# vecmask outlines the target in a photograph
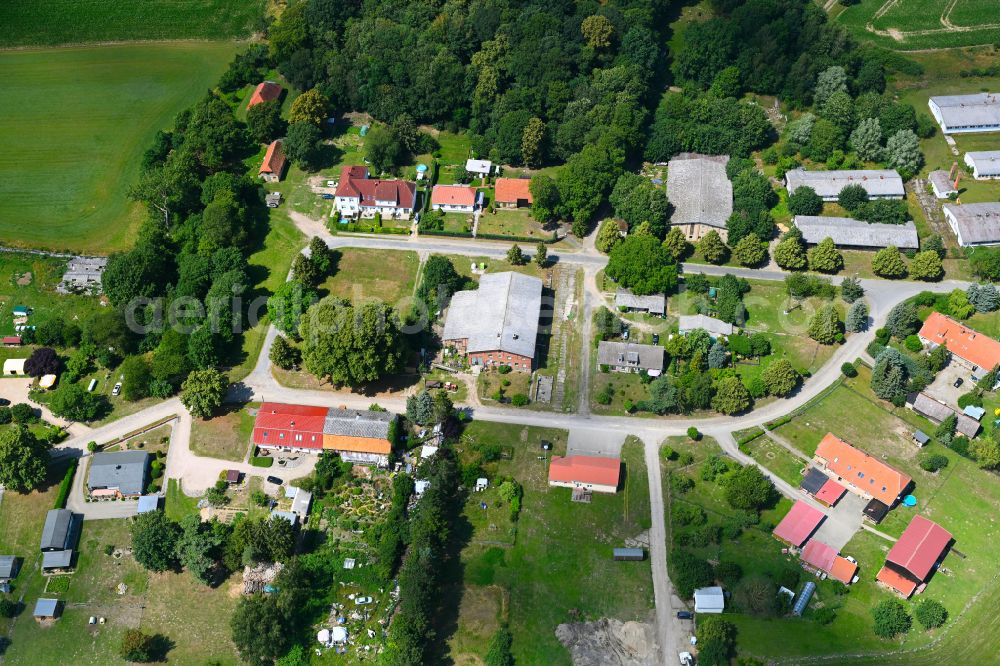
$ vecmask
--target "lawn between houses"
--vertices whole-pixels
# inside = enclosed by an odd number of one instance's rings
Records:
[[[478,506],[484,496],[472,493],[465,509],[469,535],[461,556],[461,583],[449,591],[459,611],[455,630],[448,640],[449,656],[457,663],[482,663],[491,635],[503,620],[509,622],[514,640],[513,650],[518,663],[570,664],[569,654],[554,636],[557,624],[587,621],[603,617],[647,621],[652,617],[653,597],[650,562],[612,562],[611,550],[650,528],[648,485],[641,442],[630,437],[621,454],[627,470],[623,489],[614,496],[595,494],[590,504],[571,503],[569,489],[547,487],[547,456],[540,446],[542,439],[554,443],[549,455],[565,453],[567,435],[565,431],[477,421],[468,426],[459,445],[462,460],[467,463],[475,445],[498,445],[508,457],[484,464],[486,476],[492,481],[499,476],[510,476],[523,485],[524,495],[519,519],[512,528],[492,507],[485,512]]]
[[[0,67],[5,72],[6,96],[18,103],[9,105],[0,119],[0,135],[8,156],[0,167],[0,181],[5,182],[5,195],[0,200],[0,243],[104,254],[129,247],[145,214],[142,206],[127,199],[126,190],[136,180],[142,155],[156,131],[170,126],[176,114],[197,100],[217,79],[237,49],[236,43],[189,42],[13,51],[0,52]]]

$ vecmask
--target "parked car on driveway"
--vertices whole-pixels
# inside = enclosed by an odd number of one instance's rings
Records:
[[[956,378],[953,384],[954,387],[957,388],[961,386],[964,382],[964,380],[960,377]]]
[[[122,388],[122,382],[117,382],[114,386],[112,391],[112,395],[117,397],[120,393]]]
[[[693,614],[689,611],[678,611],[676,615],[678,619],[682,619],[687,620],[693,619]]]
[[[267,482],[277,485],[282,485],[283,483],[282,479],[279,478],[275,476],[267,476],[266,478]]]

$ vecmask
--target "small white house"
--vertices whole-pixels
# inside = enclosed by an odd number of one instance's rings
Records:
[[[935,197],[939,199],[945,199],[952,195],[957,195],[958,193],[953,181],[948,172],[941,170],[935,170],[928,175],[928,179],[931,185]]]
[[[490,176],[493,169],[492,161],[487,160],[467,159],[465,166],[465,170],[470,174],[483,178]]]
[[[25,375],[24,366],[27,359],[23,358],[18,359],[8,359],[4,361],[3,368],[3,376],[18,376]]]
[[[725,596],[722,588],[717,586],[696,589],[694,593],[695,607],[695,612],[700,613],[719,614],[724,611],[725,603]]]

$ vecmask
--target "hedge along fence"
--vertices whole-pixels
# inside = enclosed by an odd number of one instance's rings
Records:
[[[72,487],[73,480],[78,466],[78,459],[72,458],[68,467],[60,484],[59,488],[53,508],[57,509],[61,509],[65,508],[69,493]]]
[[[356,223],[349,223],[345,225],[337,224],[331,226],[337,232],[380,234],[408,235],[412,232],[409,228],[393,227],[378,227],[365,225],[361,225]]]
[[[171,415],[132,431],[110,442],[98,447],[99,451],[126,441],[140,435],[166,424],[178,418],[177,415]]]
[[[764,434],[764,430],[758,426],[756,426],[746,430],[733,433],[738,435],[737,442],[738,448],[742,449],[743,446],[758,438]]]
[[[520,243],[542,243],[549,244],[557,242],[557,234],[554,230],[549,238],[542,237],[532,238],[533,237],[513,236],[498,234],[479,233],[475,236],[470,232],[459,232],[442,230],[426,229],[420,226],[419,233],[422,235],[428,235],[461,238],[475,238],[491,240],[496,240]]]

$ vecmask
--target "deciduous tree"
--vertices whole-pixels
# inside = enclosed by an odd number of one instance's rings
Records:
[[[50,458],[49,451],[51,446],[48,442],[40,440],[24,425],[15,425],[0,431],[0,485],[16,492],[27,492],[39,486],[45,480],[46,468]]]
[[[876,636],[885,639],[891,639],[899,634],[908,632],[911,628],[912,620],[903,603],[897,599],[883,599],[872,608],[873,623],[873,630]]]
[[[697,247],[703,258],[710,263],[715,264],[720,264],[724,262],[728,254],[728,250],[722,241],[718,232],[713,229],[707,232],[698,242]]]
[[[741,265],[749,267],[757,266],[764,262],[767,256],[767,244],[758,239],[756,235],[751,234],[744,237],[733,247],[733,256]]]
[[[130,527],[133,554],[137,562],[145,568],[152,571],[164,571],[176,565],[176,547],[180,529],[177,524],[167,518],[166,514],[160,510],[140,514],[131,519]]]
[[[672,257],[662,246],[659,240],[654,237],[645,235],[634,236],[630,235],[611,251],[606,270],[608,276],[624,287],[631,289],[634,293],[642,295],[669,292],[677,285],[677,267]]]
[[[379,302],[366,302],[354,307],[346,302],[328,297],[310,307],[300,325],[300,333],[303,340],[303,361],[306,369],[318,377],[327,379],[335,384],[354,386],[374,381],[395,372],[400,368],[404,354],[404,344],[398,328],[396,313],[390,306]]]
[[[801,270],[806,268],[808,259],[806,250],[800,234],[786,234],[779,243],[775,246],[774,253],[774,261],[782,268],[788,270]]]
[[[712,400],[712,407],[721,413],[729,415],[746,411],[753,404],[753,399],[739,377],[726,377],[717,382],[715,395]]]
[[[664,248],[676,262],[682,261],[690,253],[691,245],[687,240],[684,234],[679,227],[671,227],[667,233],[663,243]]]
[[[769,365],[763,372],[761,376],[767,391],[770,395],[780,396],[784,396],[794,390],[800,381],[800,377],[798,373],[787,359],[778,359]]]
[[[228,387],[228,380],[225,374],[213,368],[192,371],[183,383],[181,389],[181,402],[194,416],[206,419],[210,417],[214,411],[221,406]]]
[[[877,276],[893,279],[897,279],[906,276],[907,272],[906,265],[898,249],[891,245],[876,252],[872,260],[872,270]]]
[[[827,237],[814,247],[808,250],[807,255],[808,264],[810,270],[827,273],[836,273],[843,269],[844,265],[844,260],[843,256],[837,249],[831,237]]]
[[[943,276],[944,272],[941,259],[937,253],[932,250],[925,250],[916,254],[911,261],[909,267],[909,274],[911,278],[919,280],[930,281],[937,281]]]
[[[309,123],[318,127],[324,122],[328,115],[328,100],[318,89],[313,88],[296,97],[293,101],[289,111],[289,123]]]
[[[818,215],[822,212],[823,206],[823,201],[813,188],[806,186],[799,186],[789,195],[787,203],[789,212],[793,215]]]

